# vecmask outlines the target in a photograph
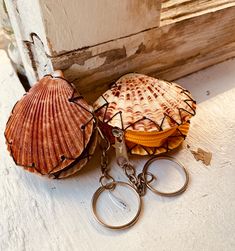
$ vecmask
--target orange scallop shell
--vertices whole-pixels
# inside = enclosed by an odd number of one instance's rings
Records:
[[[84,166],[94,151],[96,140],[96,133],[94,133],[94,121],[92,113],[92,109],[82,97],[75,91],[74,87],[63,78],[47,75],[38,82],[17,102],[7,123],[5,133],[8,148],[16,164],[22,166],[29,171],[56,178],[61,178],[66,177],[75,173]]]
[[[125,137],[128,148],[131,153],[144,155],[149,154],[157,154],[162,153],[177,147],[183,141],[187,134],[189,129],[189,122],[191,117],[195,115],[196,103],[189,92],[177,84],[161,80],[144,75],[135,73],[131,73],[123,76],[107,91],[94,103],[94,108],[99,119],[110,139],[110,128],[117,127],[122,129],[125,133]]]

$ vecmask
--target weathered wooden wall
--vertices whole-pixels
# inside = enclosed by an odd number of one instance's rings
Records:
[[[93,99],[107,88],[104,84],[110,82],[126,72],[133,71],[149,74],[170,80],[175,79],[224,60],[235,55],[235,6],[214,12],[157,28],[146,31],[127,38],[120,39],[97,46],[74,52],[68,53],[60,57],[53,58],[52,61],[55,68],[60,68],[65,70],[65,75],[70,79],[77,79],[75,82],[83,94],[87,95]],[[93,92],[90,92],[91,85]]]
[[[15,23],[17,33],[20,28],[21,32],[18,40],[26,52],[22,50],[28,68],[32,68],[28,74],[34,75],[33,80],[55,69],[62,69],[69,80],[73,80],[81,93],[92,101],[107,88],[108,84],[123,74],[132,71],[136,71],[156,76],[170,80],[175,79],[224,60],[235,56],[235,0],[212,0],[199,0],[195,1],[183,0],[172,1],[168,0],[161,1],[145,0],[126,0],[121,2],[113,0],[91,1],[74,0],[70,1],[60,0],[56,1],[48,0],[27,1],[27,11],[35,6],[33,12],[27,12],[22,0],[7,1],[10,14]],[[17,12],[18,19],[14,16]]]

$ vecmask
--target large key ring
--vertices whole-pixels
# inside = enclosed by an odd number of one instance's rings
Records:
[[[134,217],[128,222],[122,225],[110,225],[103,221],[98,214],[96,208],[97,201],[100,195],[103,191],[107,190],[108,189],[104,186],[99,187],[94,194],[92,198],[92,210],[95,218],[97,222],[104,226],[104,227],[112,229],[124,229],[129,227],[136,223],[136,222],[139,217],[141,210],[141,204],[142,204],[140,195],[139,195],[134,187],[129,184],[125,182],[117,181],[112,182],[112,185],[108,186],[109,187],[114,190],[117,185],[125,186],[131,189],[136,195],[138,199],[138,208],[136,213]]]
[[[163,192],[158,190],[154,188],[150,185],[150,182],[146,182],[147,187],[153,192],[157,194],[162,196],[171,197],[179,195],[184,192],[187,188],[189,181],[189,174],[185,167],[177,160],[173,157],[169,156],[159,156],[161,157],[156,156],[148,160],[144,166],[143,171],[144,176],[146,176],[148,171],[149,166],[154,162],[160,159],[166,159],[175,163],[182,169],[185,175],[185,181],[182,187],[179,189],[173,192]]]

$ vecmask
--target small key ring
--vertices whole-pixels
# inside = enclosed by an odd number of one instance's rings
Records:
[[[117,185],[120,185],[125,186],[131,189],[136,195],[138,199],[138,208],[136,213],[134,217],[128,222],[122,225],[110,225],[104,222],[99,216],[97,212],[96,207],[97,201],[101,193],[106,190],[105,186],[102,186],[97,189],[92,198],[92,209],[94,217],[98,223],[99,223],[103,226],[110,229],[124,229],[134,225],[139,217],[141,211],[141,207],[142,203],[140,195],[139,195],[134,187],[129,184],[125,182],[118,181],[114,181],[112,186],[116,188]]]
[[[99,180],[99,182],[102,188],[103,187],[105,188],[103,189],[110,190],[108,189],[113,189],[115,186],[114,182],[115,182],[114,178],[110,175],[108,174],[104,174],[106,175],[102,175]],[[105,181],[106,179],[106,183]]]
[[[163,192],[158,190],[154,188],[150,185],[150,182],[146,182],[146,186],[153,192],[157,194],[162,196],[171,197],[179,195],[183,193],[187,188],[189,181],[189,174],[187,170],[178,160],[173,157],[169,156],[156,156],[148,160],[144,166],[143,171],[144,175],[147,175],[148,172],[147,172],[150,165],[151,164],[156,161],[160,159],[166,159],[175,163],[184,171],[185,177],[185,181],[182,187],[179,189],[173,192]]]

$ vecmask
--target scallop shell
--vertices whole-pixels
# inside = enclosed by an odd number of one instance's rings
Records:
[[[37,83],[25,94],[21,100],[17,102],[7,123],[5,133],[8,148],[16,164],[22,166],[28,171],[51,176],[49,177],[61,178],[66,177],[75,173],[84,166],[94,151],[96,140],[96,133],[94,133],[94,121],[91,108],[82,97],[77,94],[73,86],[64,79],[59,77],[54,77],[47,75]]]
[[[187,134],[189,129],[189,121],[191,117],[195,115],[196,103],[189,92],[177,84],[157,79],[140,74],[130,73],[122,77],[94,103],[94,108],[99,119],[109,138],[111,128],[116,127],[121,128],[125,133],[126,142],[130,152],[143,155],[148,154],[158,154],[177,147],[183,141]],[[153,146],[153,143],[149,144],[155,132],[158,138],[162,135],[162,139],[159,144]],[[138,144],[139,139],[145,143]]]

